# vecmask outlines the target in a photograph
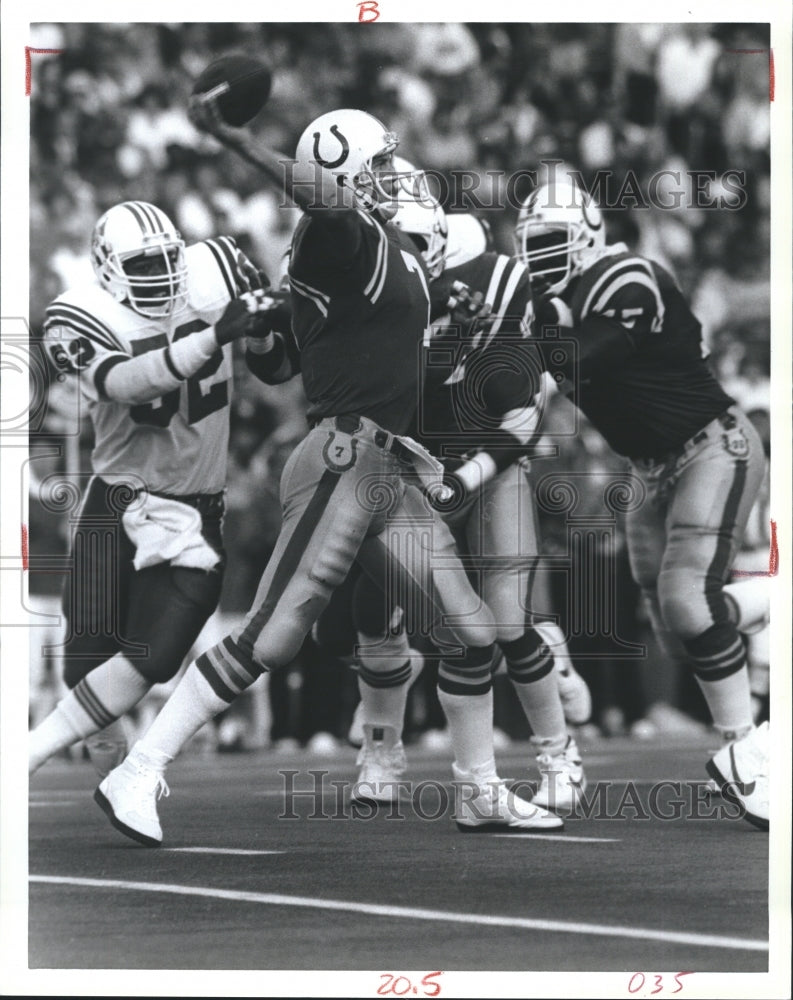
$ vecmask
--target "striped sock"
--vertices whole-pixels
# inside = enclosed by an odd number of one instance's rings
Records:
[[[557,681],[553,672],[554,660],[549,648],[535,629],[530,629],[517,639],[498,643],[504,653],[508,673],[525,714],[534,737],[542,740],[556,752],[563,748],[567,739],[567,729]]]
[[[471,695],[451,694],[438,685],[439,700],[447,720],[456,765],[461,771],[470,772],[494,758],[493,734],[493,696],[492,687],[484,694]]]
[[[182,749],[201,727],[221,711],[229,707],[230,701],[220,697],[198,667],[197,660],[188,667],[179,683],[158,714],[145,734],[136,744],[136,752],[143,754],[146,759],[164,764],[175,758]]]
[[[240,693],[252,684],[265,670],[229,636],[226,637],[195,660],[187,669],[181,680],[142,739],[138,741],[137,750],[151,759],[166,762],[172,760],[201,727],[230,705]]]
[[[67,694],[50,714],[29,735],[29,768],[31,773],[57,752],[105,728],[136,705],[151,687],[151,682],[144,678],[126,657],[118,654],[94,669]]]
[[[684,645],[692,664],[695,676],[707,703],[715,727],[720,730],[737,731],[752,727],[753,721],[751,702],[751,693],[744,646],[735,626],[729,622],[715,625],[694,639],[685,641]]]
[[[118,654],[93,670],[75,686],[72,693],[97,724],[92,733],[106,727],[113,720],[122,716],[137,704],[152,687],[152,683],[124,655]],[[86,736],[91,733],[82,733]]]
[[[359,656],[360,662],[358,684],[363,710],[363,722],[391,726],[397,731],[397,739],[401,738],[407,699],[412,673],[409,644],[403,631],[395,635],[389,635],[382,641],[358,633],[359,647],[364,650]]]
[[[440,662],[438,674],[438,688],[450,694],[467,695],[484,695],[492,688],[492,670],[494,662],[495,645],[484,647],[468,647],[460,657],[444,659]]]
[[[438,698],[447,720],[456,764],[460,769],[468,772],[494,758],[493,737],[493,710],[492,669],[495,647],[491,645],[486,647],[468,647],[461,658],[441,660],[438,674]]]

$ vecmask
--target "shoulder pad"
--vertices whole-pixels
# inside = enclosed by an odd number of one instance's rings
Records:
[[[648,260],[630,253],[622,253],[616,255],[603,257],[583,277],[590,279],[581,286],[578,314],[579,321],[593,315],[613,315],[617,308],[628,309],[633,305],[638,309],[640,305],[650,309],[660,323],[665,311],[662,296],[652,265]]]
[[[107,351],[127,353],[120,335],[123,331],[118,326],[123,317],[123,308],[97,283],[88,283],[65,291],[46,308],[44,326],[45,335],[52,335],[58,330],[88,338],[98,347]]]
[[[188,274],[188,301],[191,307],[199,312],[225,306],[230,301],[249,287],[240,264],[241,253],[232,237],[222,236],[205,240],[186,248],[185,255]]]

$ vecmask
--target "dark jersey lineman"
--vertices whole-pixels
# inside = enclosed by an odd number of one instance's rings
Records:
[[[599,258],[568,286],[560,298],[569,305],[575,329],[587,324],[589,328],[579,342],[574,401],[618,453],[635,458],[656,456],[680,446],[733,403],[714,377],[702,353],[701,326],[669,273],[657,263],[620,249]]]
[[[702,356],[700,327],[671,276],[659,264],[629,252],[624,245],[607,246],[600,211],[574,185],[552,184],[535,190],[520,211],[515,240],[538,285],[548,289],[538,309],[542,348],[547,361],[568,352],[558,367],[571,381],[563,387],[616,451],[630,458],[636,481],[635,496],[627,501],[626,530],[632,573],[644,592],[656,633],[669,657],[688,659],[725,745],[706,767],[725,793],[745,806],[747,818],[759,826],[768,826],[768,733],[754,726],[745,649],[723,589],[765,471],[763,445],[751,422],[714,378]],[[731,789],[738,780],[743,792]]]

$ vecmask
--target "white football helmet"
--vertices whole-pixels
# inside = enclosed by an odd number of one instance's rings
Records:
[[[112,207],[98,220],[93,233],[91,252],[92,265],[100,283],[117,301],[126,303],[138,314],[151,318],[167,316],[187,300],[187,272],[184,241],[169,218],[153,204],[137,201],[128,201]]]
[[[589,196],[571,181],[565,180],[545,184],[534,190],[521,207],[515,232],[516,255],[528,266],[533,285],[539,285],[554,294],[559,294],[577,274],[601,255],[606,244],[604,225],[600,211]]]
[[[489,232],[485,227],[485,223],[476,216],[470,213],[451,213],[447,216],[448,238],[446,253],[446,264],[450,267],[455,267],[474,259],[489,250]]]
[[[399,143],[398,135],[390,131],[374,116],[356,109],[340,109],[322,115],[309,124],[298,141],[294,158],[300,166],[318,164],[324,172],[331,175],[337,184],[350,188],[354,193],[357,205],[369,212],[378,207],[383,215],[390,218],[395,210],[389,194],[379,183],[378,174],[383,171],[393,173],[392,156]]]
[[[392,223],[405,232],[417,245],[425,261],[431,278],[437,278],[442,272],[445,264],[448,235],[448,229],[445,212],[436,198],[431,195],[425,174],[408,161],[400,157],[394,157],[393,163],[394,173],[383,176],[382,183],[396,203],[396,210]]]

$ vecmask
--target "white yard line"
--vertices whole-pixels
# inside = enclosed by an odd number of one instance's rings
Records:
[[[549,840],[559,842],[600,843],[616,843],[621,842],[621,838],[608,838],[573,836],[564,833],[556,834],[522,833],[494,833],[489,836],[510,839]]]
[[[278,855],[286,853],[285,851],[275,850],[240,849],[213,847],[176,847],[174,848],[163,848],[167,851],[187,853],[241,856]]]
[[[753,951],[768,951],[767,941],[724,936],[619,926],[468,913],[317,898],[169,884],[63,876],[30,875],[31,883],[118,890],[125,889],[136,891],[190,896],[273,906],[285,906],[363,914],[377,917],[422,920],[441,923],[467,924],[482,927],[502,927],[522,930],[656,941],[700,947]]]

